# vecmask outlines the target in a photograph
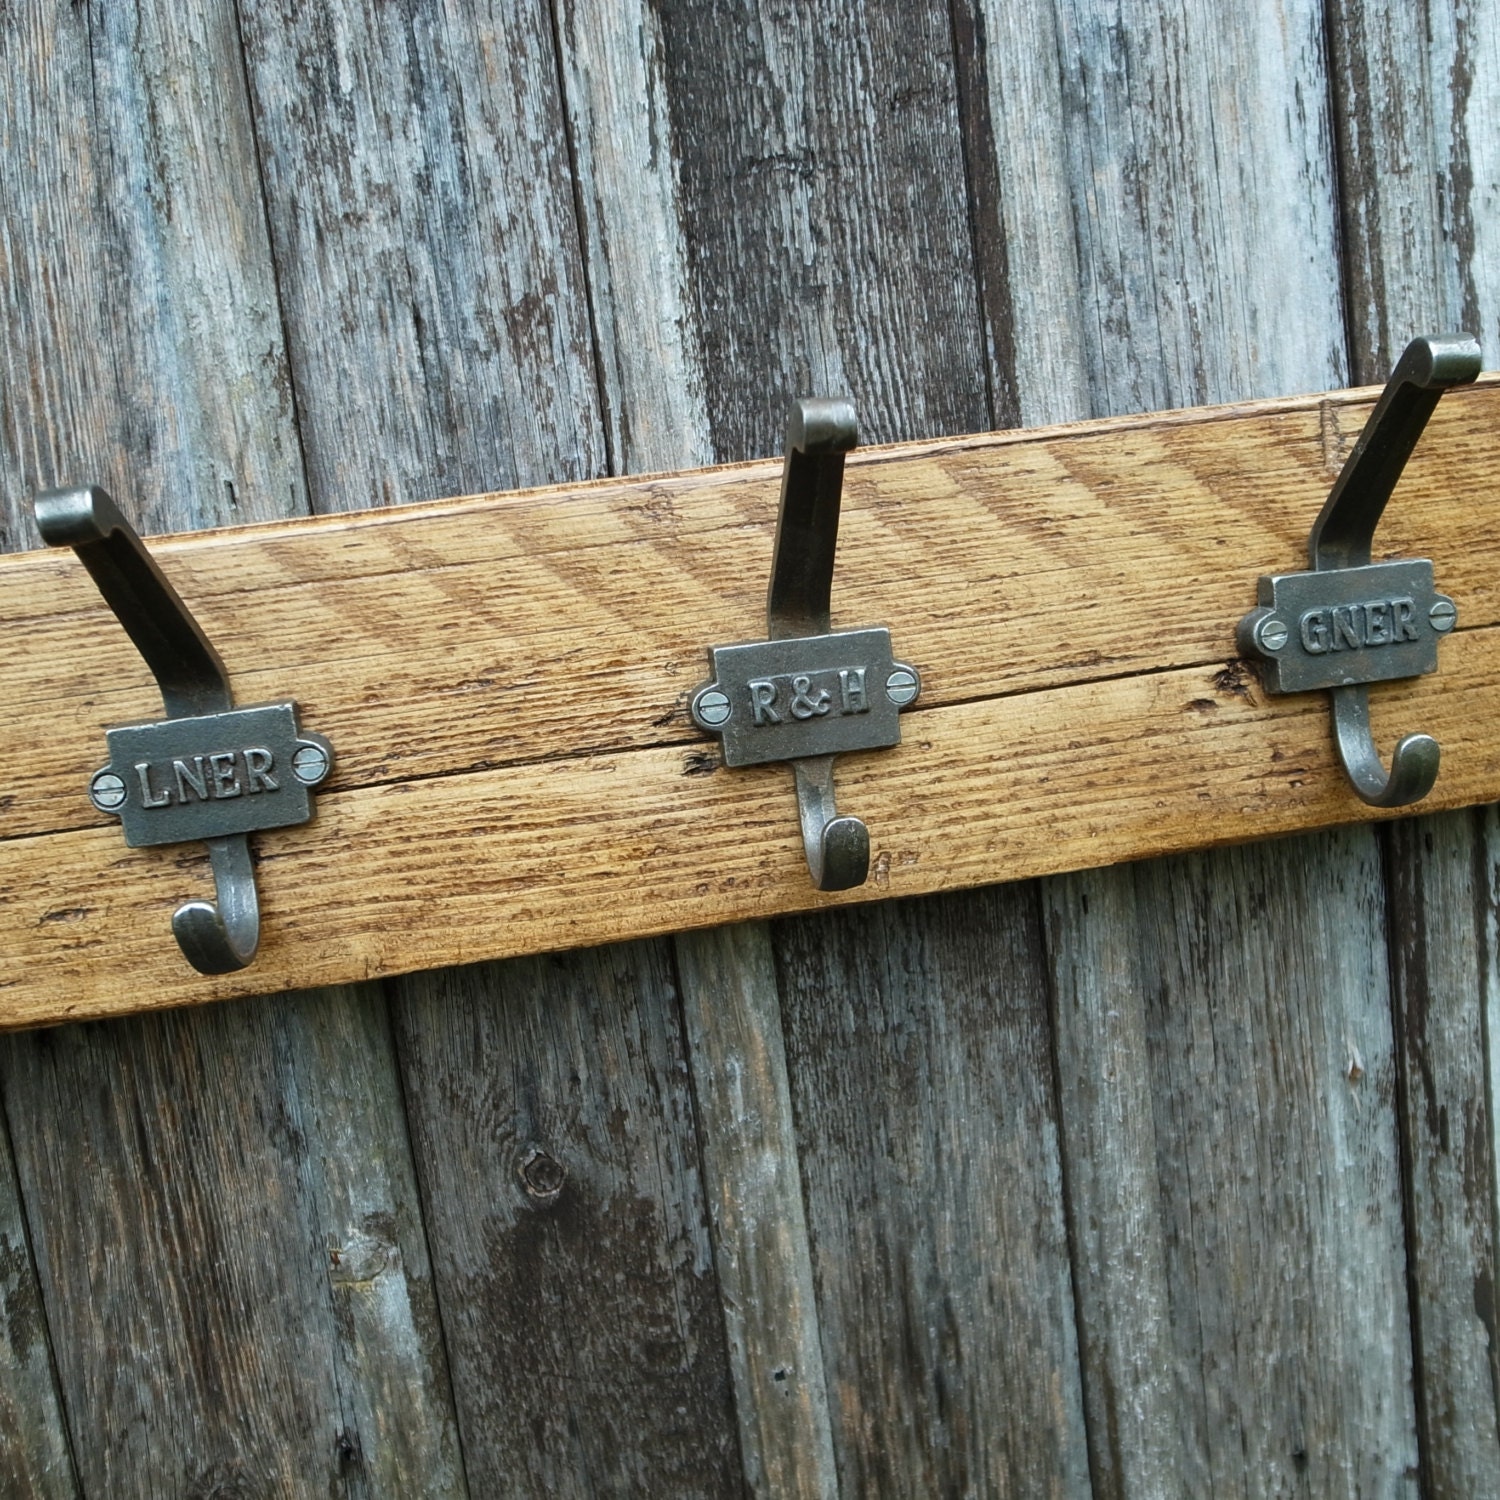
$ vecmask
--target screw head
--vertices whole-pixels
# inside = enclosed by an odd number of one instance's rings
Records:
[[[719,688],[708,688],[699,695],[693,705],[693,714],[699,723],[707,727],[720,727],[730,718],[731,708],[729,697]]]
[[[94,806],[102,812],[115,812],[126,802],[127,792],[125,781],[119,774],[108,768],[104,768],[94,774],[89,787],[89,797]]]
[[[890,674],[886,683],[886,692],[889,699],[899,707],[908,705],[917,697],[919,689],[919,681],[914,671],[904,666],[898,666]]]
[[[1286,646],[1289,638],[1289,631],[1286,622],[1273,615],[1262,620],[1257,626],[1255,632],[1256,643],[1260,649],[1269,653],[1278,652]]]
[[[293,756],[292,765],[293,772],[299,781],[308,786],[315,786],[326,777],[330,768],[329,755],[320,745],[304,743],[298,747]]]
[[[1457,613],[1455,604],[1448,598],[1440,598],[1430,606],[1429,619],[1433,629],[1439,633],[1446,633],[1455,627]]]

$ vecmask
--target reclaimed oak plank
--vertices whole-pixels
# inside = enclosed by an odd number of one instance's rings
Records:
[[[294,695],[305,721],[335,742],[334,791],[702,738],[685,712],[711,643],[764,633],[764,588],[775,525],[779,464],[760,465],[463,500],[172,539],[152,548],[223,654],[241,703]],[[881,620],[924,675],[922,709],[1228,660],[1258,574],[1303,567],[1307,526],[1373,399],[1367,391],[1029,433],[982,435],[857,453],[849,460],[834,608],[838,626]],[[86,801],[87,778],[103,758],[102,725],[161,714],[151,677],[74,557],[62,551],[0,560],[0,669],[18,713],[0,722],[0,755],[10,768],[0,839],[111,822]],[[1460,630],[1500,622],[1500,537],[1472,526],[1472,475],[1489,464],[1500,377],[1445,397],[1377,535],[1378,555],[1430,555],[1460,610]]]
[[[7,1019],[13,1025],[137,1004],[143,993],[92,962],[99,953],[130,954],[151,975],[157,1004],[221,997],[276,983],[332,983],[437,964],[549,949],[825,905],[805,882],[784,766],[732,775],[698,739],[686,740],[669,718],[702,641],[684,640],[678,676],[662,676],[641,717],[657,742],[640,750],[580,744],[573,753],[454,775],[387,781],[322,794],[312,823],[262,840],[260,878],[268,942],[254,969],[212,980],[191,974],[156,934],[170,905],[201,886],[203,855],[192,848],[127,851],[109,827],[0,840]],[[898,749],[841,761],[840,779],[883,843],[872,886],[836,901],[945,889],[1372,817],[1337,769],[1321,695],[1266,699],[1232,655],[1232,626],[1249,593],[1238,563],[1212,543],[1186,596],[1219,597],[1212,637],[1199,612],[1158,591],[1153,639],[1171,656],[1181,635],[1207,638],[1199,665],[1099,677],[1091,654],[1062,666],[1063,687],[917,706]],[[1494,625],[1457,630],[1435,676],[1385,687],[1373,697],[1377,736],[1388,744],[1421,714],[1447,746],[1445,770],[1429,805],[1436,809],[1485,800],[1495,785],[1494,754],[1470,708],[1491,692]],[[1174,495],[1215,514],[1225,508],[1191,478],[1211,464],[1204,451],[1165,483],[1136,472],[1133,490],[1164,510],[1156,531],[1169,536]],[[670,619],[678,604],[637,598],[634,569],[615,569],[590,561],[600,591],[614,578],[646,633],[651,607]],[[895,603],[912,616],[896,637],[938,682],[943,665],[924,649],[920,598]],[[960,470],[978,476],[978,458],[1016,445],[955,444]],[[378,521],[303,522],[313,542],[350,525],[381,532]],[[1455,411],[1496,398],[1494,383],[1454,399]],[[448,903],[473,913],[461,928],[435,918]],[[386,589],[425,589],[423,575],[388,576]],[[926,793],[956,777],[967,778],[947,803]],[[1459,607],[1482,615],[1485,588],[1477,583]],[[597,639],[601,673],[615,660],[606,635]],[[1250,521],[1268,567],[1277,547]],[[1147,450],[1186,426],[1147,431]],[[1085,429],[1055,442],[1105,442]],[[1053,618],[1061,655],[1068,610]],[[665,550],[687,544],[666,524]],[[1087,495],[1075,513],[1098,513]],[[581,885],[598,899],[581,908]],[[1114,524],[1129,533],[1128,508]]]

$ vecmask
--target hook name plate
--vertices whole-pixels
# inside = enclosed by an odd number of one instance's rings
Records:
[[[695,690],[689,712],[700,728],[721,738],[726,767],[742,767],[789,759],[793,764],[806,857],[816,887],[829,892],[863,885],[869,871],[870,835],[861,820],[836,813],[832,758],[837,753],[891,747],[900,742],[899,712],[917,699],[921,680],[915,668],[894,659],[888,628],[830,631],[830,601],[845,453],[858,442],[853,405],[838,397],[797,401],[789,418],[781,500],[767,603],[768,640],[709,648],[713,679]]]
[[[192,901],[176,910],[172,926],[183,954],[201,974],[225,974],[248,966],[259,946],[260,912],[247,834],[307,822],[314,812],[309,790],[323,781],[332,769],[333,749],[325,738],[299,730],[292,701],[235,709],[226,669],[216,650],[110,496],[97,486],[53,491],[36,497],[35,512],[44,542],[72,547],[158,682],[167,719],[106,728],[110,762],[92,775],[88,794],[95,808],[120,818],[127,846],[138,847],[202,840],[208,848],[218,902]]]
[[[1258,609],[1242,621],[1243,647],[1263,661],[1262,678],[1268,692],[1290,693],[1401,679],[1437,670],[1437,642],[1456,625],[1457,613],[1453,600],[1435,591],[1431,560],[1412,559],[1330,571],[1263,576],[1258,583]]]
[[[295,703],[284,701],[214,714],[106,728],[110,762],[93,775],[88,794],[95,807],[120,818],[127,846],[144,847],[262,831],[305,823],[314,813],[309,790],[325,780],[331,768],[331,748],[323,737],[298,732]]]
[[[725,766],[738,767],[811,756],[889,747],[900,742],[899,710],[916,699],[918,680],[914,669],[893,659],[889,630],[879,627],[814,636],[710,648],[714,680],[697,689],[689,709],[700,727],[721,737]]]
[[[1257,608],[1240,619],[1236,635],[1241,654],[1259,661],[1264,688],[1271,693],[1330,690],[1337,750],[1357,794],[1374,807],[1405,806],[1427,796],[1439,774],[1440,746],[1430,735],[1407,735],[1396,745],[1389,773],[1383,768],[1370,731],[1368,684],[1433,673],[1437,665],[1437,644],[1458,622],[1454,600],[1435,591],[1432,564],[1427,558],[1371,563],[1373,534],[1392,492],[1444,390],[1477,378],[1481,351],[1471,335],[1462,333],[1418,338],[1407,346],[1308,536],[1311,571],[1260,577]]]

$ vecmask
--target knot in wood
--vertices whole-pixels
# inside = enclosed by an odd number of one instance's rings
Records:
[[[556,1201],[562,1190],[566,1174],[562,1165],[542,1149],[534,1146],[526,1151],[519,1164],[518,1173],[524,1189],[529,1197],[538,1203],[549,1205]]]

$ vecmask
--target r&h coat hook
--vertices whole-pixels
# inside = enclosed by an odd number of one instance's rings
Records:
[[[1432,561],[1424,559],[1371,563],[1373,533],[1404,467],[1445,389],[1473,381],[1480,371],[1481,351],[1472,335],[1459,333],[1417,338],[1405,350],[1310,532],[1310,572],[1260,577],[1257,607],[1241,619],[1237,634],[1241,654],[1259,659],[1266,690],[1275,694],[1329,688],[1339,756],[1358,795],[1373,806],[1398,808],[1426,797],[1438,775],[1441,747],[1429,734],[1408,734],[1397,743],[1387,775],[1372,739],[1367,684],[1434,672],[1437,643],[1457,623],[1454,601],[1434,590]]]
[[[830,633],[830,597],[839,518],[845,453],[858,443],[854,406],[843,398],[815,398],[796,401],[789,418],[779,515],[767,601],[767,641],[710,648],[712,678],[693,693],[689,709],[698,726],[721,738],[725,764],[733,768],[790,759],[793,765],[806,857],[815,886],[829,892],[863,885],[870,867],[870,837],[859,818],[837,814],[832,767],[835,753],[893,746],[900,742],[899,712],[917,699],[921,683],[916,669],[893,658],[889,629],[879,627]]]
[[[218,902],[192,901],[175,911],[173,929],[185,958],[203,974],[227,973],[248,966],[259,946],[260,918],[248,832],[304,823],[312,816],[311,789],[325,779],[332,767],[332,750],[326,738],[298,730],[295,703],[284,701],[235,710],[226,668],[211,643],[107,493],[98,487],[54,490],[37,497],[34,510],[44,541],[73,548],[157,680],[168,717],[163,721],[110,727],[105,731],[111,761],[92,776],[88,796],[98,810],[120,817],[127,845],[137,847],[200,840],[207,843]]]

